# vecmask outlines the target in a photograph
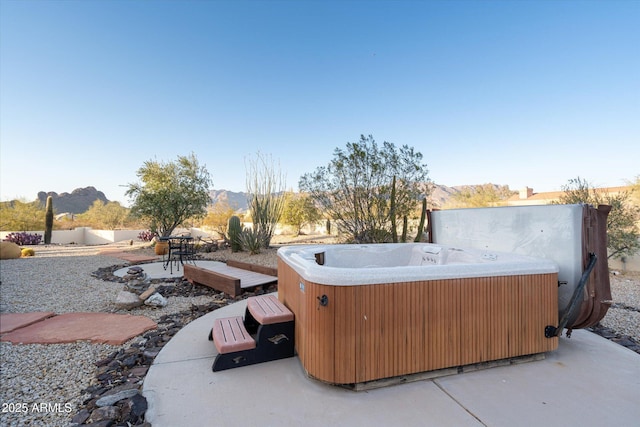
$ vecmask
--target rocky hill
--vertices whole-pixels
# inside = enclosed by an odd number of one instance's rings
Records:
[[[235,210],[239,212],[245,212],[248,208],[247,194],[243,192],[236,192],[224,190],[210,190],[211,204],[214,205],[217,203],[225,203],[229,206]]]
[[[78,214],[86,212],[96,200],[100,200],[105,203],[109,202],[104,193],[91,186],[88,187],[75,189],[70,193],[65,192],[58,194],[55,192],[46,192],[42,191],[38,193],[38,200],[44,205],[48,196],[52,196],[53,205],[55,213],[69,213]]]
[[[429,208],[452,208],[456,206],[456,201],[451,199],[462,192],[469,191],[473,192],[478,191],[486,191],[490,189],[498,195],[503,195],[508,198],[511,194],[515,194],[517,193],[511,190],[508,185],[502,185],[487,183],[488,184],[476,185],[467,185],[450,187],[442,185],[433,184],[429,199]]]
[[[480,187],[480,185],[471,185],[450,187],[445,185],[430,183],[430,194],[428,200],[428,208],[431,209],[444,207],[450,201],[451,197],[465,189]],[[226,202],[237,211],[244,212],[248,209],[247,194],[243,192],[235,192],[224,190],[213,190],[210,192],[212,204],[220,202]],[[497,189],[505,187],[509,187],[495,184],[492,184]]]
[[[82,213],[89,209],[95,200],[100,200],[105,203],[109,202],[104,193],[91,186],[76,189],[70,193],[38,192],[38,199],[44,206],[47,196],[52,195],[54,207],[56,213],[63,213],[67,212],[77,214]],[[210,191],[211,201],[212,205],[219,203],[226,203],[235,210],[239,212],[245,212],[248,208],[247,194],[244,192],[235,192],[222,189]],[[437,208],[441,208],[446,205],[452,196],[464,189],[475,186],[464,186],[450,187],[443,185],[430,183],[430,195],[428,201],[428,205],[430,209]],[[495,185],[497,188],[502,186]]]
[[[449,200],[453,195],[460,192],[460,188],[450,187],[443,185],[436,184],[432,184],[431,189],[430,195],[428,199],[428,206],[430,209],[437,208],[442,208]]]

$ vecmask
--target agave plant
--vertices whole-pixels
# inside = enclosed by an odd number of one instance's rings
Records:
[[[239,240],[240,244],[242,248],[247,251],[251,254],[256,254],[260,253],[262,247],[264,247],[264,242],[266,237],[265,233],[262,229],[254,228],[246,228],[240,233]]]

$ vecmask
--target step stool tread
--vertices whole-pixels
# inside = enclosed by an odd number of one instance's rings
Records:
[[[285,322],[294,320],[294,316],[292,312],[273,295],[260,295],[262,296],[251,297],[247,299],[247,307],[253,316],[259,323],[264,325]]]
[[[212,330],[212,334],[215,346],[219,353],[222,354],[252,349],[256,348],[256,342],[246,330],[244,326],[243,318],[240,315],[235,317],[221,318],[215,320]]]

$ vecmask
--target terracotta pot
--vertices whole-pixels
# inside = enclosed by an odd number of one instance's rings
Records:
[[[155,244],[154,248],[156,256],[157,255],[164,255],[168,253],[169,245],[169,243],[165,241],[157,241]]]

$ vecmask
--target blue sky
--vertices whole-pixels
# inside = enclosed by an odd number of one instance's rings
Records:
[[[137,180],[136,171],[147,160],[171,161],[193,152],[211,173],[214,189],[245,191],[245,160],[261,152],[278,161],[290,188],[296,190],[299,177],[329,163],[335,149],[371,133],[377,141],[411,146],[422,153],[432,181],[446,185],[497,183],[516,189],[528,185],[536,191],[555,191],[577,175],[598,186],[618,186],[640,175],[640,1],[51,1],[0,1],[0,199],[35,199],[38,191],[70,192],[77,187],[93,186],[126,205],[125,186]]]

